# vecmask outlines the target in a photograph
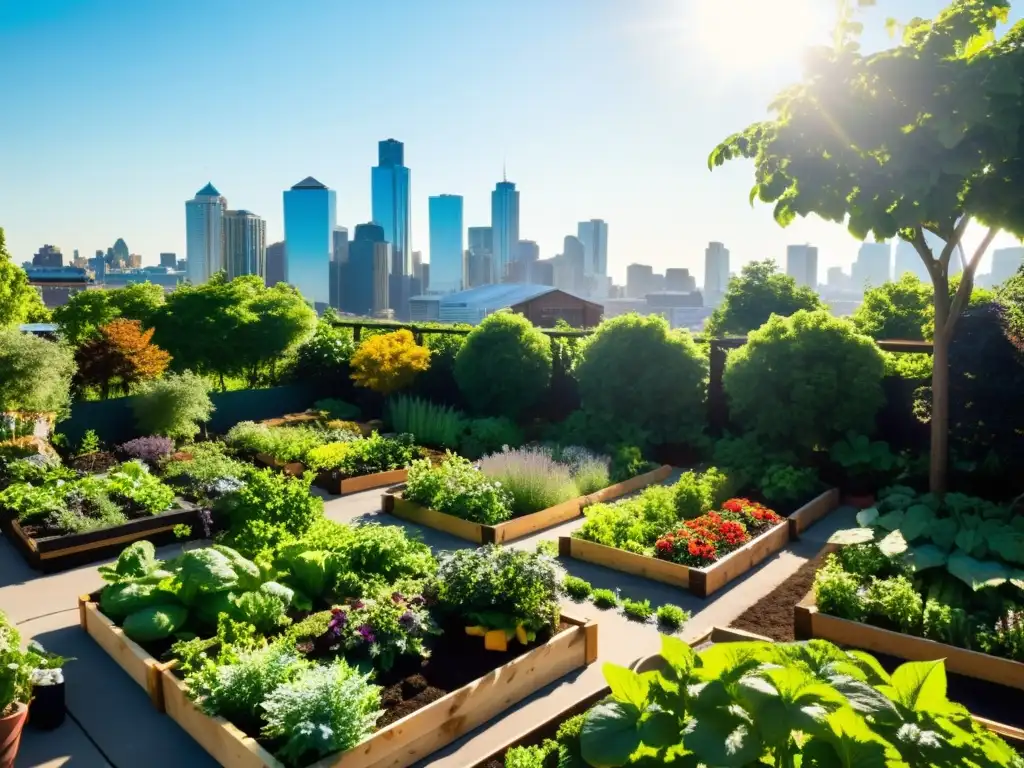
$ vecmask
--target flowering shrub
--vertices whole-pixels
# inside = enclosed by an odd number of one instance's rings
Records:
[[[351,359],[352,372],[351,377],[357,384],[383,394],[390,394],[410,386],[417,374],[429,368],[430,350],[415,343],[412,333],[405,328],[391,333],[381,334],[368,339],[361,344]]]
[[[344,651],[347,657],[368,656],[376,669],[387,672],[400,656],[416,656],[424,659],[430,654],[425,645],[426,636],[441,634],[425,607],[425,602],[421,596],[406,597],[399,593],[385,591],[365,600],[356,600],[344,608],[334,607],[326,632],[314,641],[318,651]]]
[[[175,444],[171,438],[158,436],[149,436],[134,439],[120,445],[116,451],[119,456],[126,460],[138,459],[153,464],[162,458],[172,453]]]
[[[428,460],[414,461],[409,470],[404,497],[414,503],[470,521],[484,524],[493,525],[510,519],[512,515],[512,496],[499,481],[491,480],[464,458],[449,453],[443,461],[435,467]]]
[[[691,567],[703,568],[742,546],[761,533],[782,522],[781,518],[774,512],[754,502],[744,499],[732,499],[723,503],[721,512],[711,512],[685,522],[682,528],[659,538],[655,544],[655,557]]]

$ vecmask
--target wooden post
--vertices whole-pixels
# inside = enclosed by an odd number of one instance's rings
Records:
[[[356,344],[360,342],[362,326],[360,325],[353,325],[353,339]]]
[[[716,436],[721,435],[728,423],[728,409],[723,386],[723,381],[726,359],[726,350],[720,339],[715,339],[710,342],[710,361],[708,391],[709,424],[711,433]]]

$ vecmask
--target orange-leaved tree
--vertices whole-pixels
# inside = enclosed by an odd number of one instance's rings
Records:
[[[76,352],[78,367],[77,380],[80,386],[96,386],[105,400],[114,386],[122,393],[127,395],[133,385],[160,377],[166,369],[171,359],[170,354],[152,342],[153,329],[143,329],[139,320],[117,319],[99,328],[99,336],[83,343]]]

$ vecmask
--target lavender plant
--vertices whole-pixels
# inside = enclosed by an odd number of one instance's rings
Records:
[[[517,449],[507,449],[483,458],[480,463],[480,470],[488,478],[499,483],[511,496],[512,516],[520,516],[530,514],[562,503],[580,495],[569,466],[558,462],[554,459],[550,450],[538,447],[526,447]]]
[[[579,495],[587,495],[607,487],[611,482],[610,475],[611,459],[606,456],[596,454],[580,446],[568,446],[558,449],[554,454],[554,458],[561,463],[568,466]]]

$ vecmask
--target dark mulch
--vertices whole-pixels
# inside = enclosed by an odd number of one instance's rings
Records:
[[[77,471],[87,474],[96,474],[105,472],[120,462],[113,452],[104,451],[100,451],[72,458],[67,463],[68,466]]]
[[[794,608],[812,588],[815,574],[825,558],[819,556],[807,562],[792,575],[764,598],[741,614],[730,626],[769,637],[776,641],[785,642],[795,640],[794,629]]]

